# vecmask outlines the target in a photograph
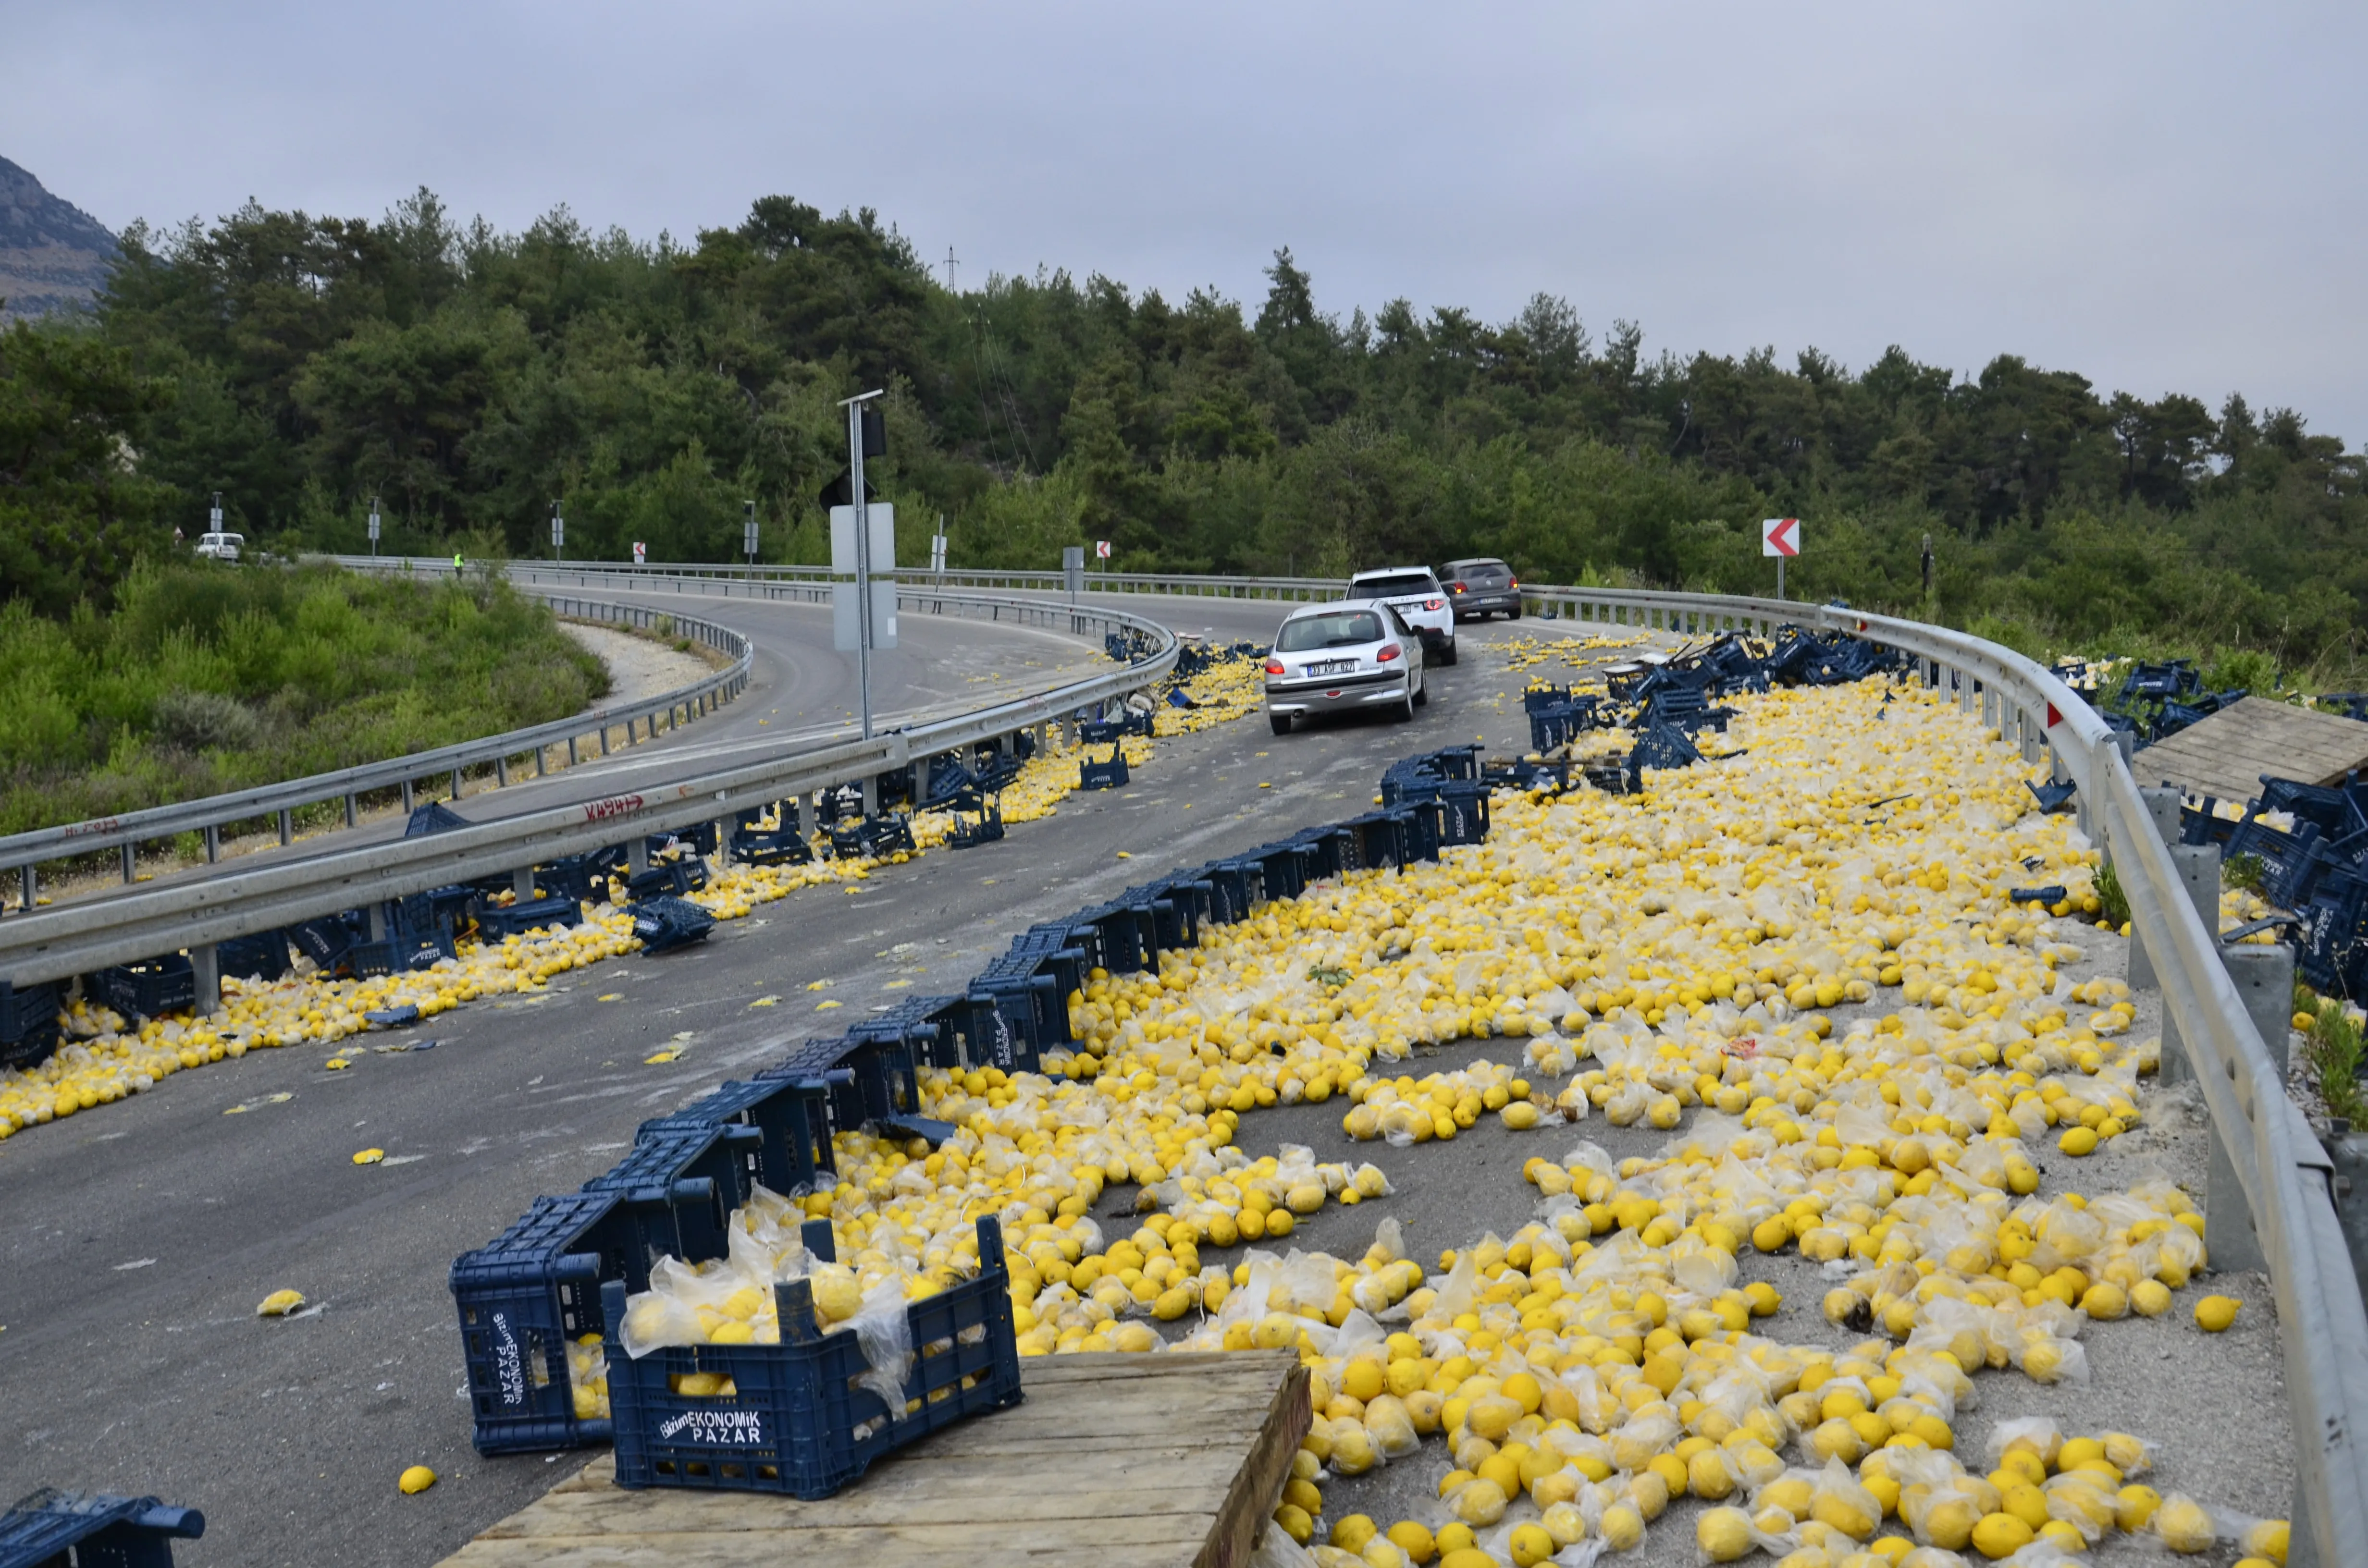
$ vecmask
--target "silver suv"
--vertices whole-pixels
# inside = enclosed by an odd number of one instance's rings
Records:
[[[1350,579],[1347,598],[1360,601],[1379,600],[1396,611],[1419,636],[1427,654],[1439,665],[1456,665],[1455,617],[1446,592],[1428,567],[1413,566],[1379,569],[1355,574]]]

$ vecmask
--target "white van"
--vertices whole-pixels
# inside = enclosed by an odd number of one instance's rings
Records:
[[[243,535],[228,532],[208,532],[201,535],[195,548],[196,555],[229,562],[233,562],[239,559],[244,542]]]

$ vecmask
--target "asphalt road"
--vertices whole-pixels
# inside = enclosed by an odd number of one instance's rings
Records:
[[[614,1162],[638,1126],[847,1018],[813,1013],[805,983],[825,979],[851,1010],[894,979],[951,990],[1026,928],[1157,873],[1364,809],[1386,764],[1416,751],[1480,737],[1508,744],[1525,733],[1503,659],[1474,652],[1508,629],[1474,627],[1460,667],[1432,670],[1433,701],[1410,726],[1367,719],[1326,722],[1279,739],[1254,718],[1166,742],[1129,790],[1072,797],[1056,817],[975,852],[931,854],[845,892],[810,889],[719,928],[704,947],[660,959],[630,958],[570,976],[544,997],[477,1003],[434,1021],[435,1051],[358,1055],[356,1067],[332,1074],[325,1047],[260,1052],[167,1080],[154,1091],[0,1144],[0,1187],[11,1221],[0,1239],[0,1498],[50,1484],[158,1496],[207,1512],[208,1538],[176,1550],[183,1564],[426,1564],[532,1498],[575,1458],[480,1460],[472,1450],[447,1268],[454,1256],[494,1236],[543,1192],[571,1190]],[[1269,635],[1281,608],[1198,599],[1177,607],[1174,625],[1229,638]],[[710,744],[780,707],[784,720],[828,718],[825,685],[796,702],[742,700],[712,732],[685,731],[683,744]],[[289,1322],[257,1320],[255,1304],[281,1287],[302,1290],[317,1309]],[[424,1496],[401,1497],[394,1477],[415,1461],[433,1465],[443,1480]],[[643,1066],[655,1045],[687,1029],[693,1036],[680,1062]],[[387,1164],[356,1168],[349,1156],[366,1146],[387,1150]],[[926,678],[961,695],[952,664]]]

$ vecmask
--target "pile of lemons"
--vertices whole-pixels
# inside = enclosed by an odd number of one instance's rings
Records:
[[[1619,635],[1598,633],[1558,637],[1521,636],[1499,639],[1491,645],[1506,653],[1509,668],[1519,674],[1557,659],[1577,668],[1589,662],[1584,656],[1592,653],[1642,645],[1651,641],[1651,632],[1640,631]]]
[[[361,981],[305,974],[272,983],[223,979],[223,1009],[204,1017],[172,1016],[133,1024],[105,1006],[77,999],[63,1017],[64,1042],[48,1061],[28,1069],[0,1068],[0,1139],[142,1092],[176,1072],[242,1057],[250,1050],[301,1044],[332,1045],[370,1029],[366,1014],[410,1006],[428,1018],[482,996],[532,993],[552,977],[638,949],[630,915],[611,903],[592,905],[583,924],[461,947],[458,957],[427,970]],[[865,882],[874,869],[911,858],[900,850],[889,856],[771,866],[735,865],[717,870],[691,898],[720,919],[735,919],[803,889]],[[1050,816],[1078,784],[1077,747],[1055,745],[1028,761],[1000,798],[1006,824],[1024,824]],[[1212,667],[1187,686],[1201,708],[1160,710],[1160,733],[1187,733],[1253,710],[1258,701],[1242,696],[1255,663],[1232,659]],[[950,812],[916,812],[911,826],[919,851],[943,846],[957,823]],[[1128,735],[1121,746],[1132,767],[1147,763],[1155,753],[1151,739]]]
[[[1491,839],[1399,873],[1357,873],[1216,929],[1148,974],[1093,974],[1069,1003],[1076,1049],[1038,1074],[924,1071],[922,1108],[958,1129],[939,1149],[843,1136],[837,1181],[795,1201],[831,1222],[860,1288],[927,1291],[975,1274],[974,1218],[1003,1219],[1014,1321],[1025,1354],[1164,1348],[1158,1323],[1194,1319],[1178,1346],[1293,1348],[1311,1370],[1317,1415],[1276,1517],[1327,1568],[1536,1563],[1582,1542],[1634,1548],[1674,1498],[1698,1497],[1697,1548],[1713,1562],[1764,1549],[1801,1564],[1897,1562],[1912,1547],[2003,1557],[2042,1536],[2066,1551],[2138,1529],[2181,1551],[2228,1531],[2229,1518],[2134,1482],[2152,1457],[2118,1434],[2002,1451],[1988,1474],[1960,1463],[1955,1426],[1979,1371],[2013,1369],[2042,1384],[2088,1377],[2080,1330],[2093,1319],[2161,1314],[2204,1261],[2200,1217],[2184,1193],[2159,1180],[2112,1193],[2042,1192],[2036,1142],[2082,1155],[2143,1124],[2138,1082],[2155,1046],[2126,1038],[2135,1010],[2119,981],[2065,977],[2094,902],[2092,854],[2066,820],[2031,812],[2020,760],[1941,702],[1869,686],[1749,699],[1730,731],[1745,754],[1716,767],[1650,775],[1643,796],[1497,797]],[[1427,1273],[1387,1221],[1353,1260],[1290,1247],[1306,1215],[1389,1196],[1381,1171],[1292,1145],[1256,1159],[1236,1145],[1241,1120],[1263,1108],[1340,1098],[1346,1141],[1447,1142],[1493,1114],[1509,1130],[1567,1130],[1525,1166],[1540,1218],[1445,1256]],[[1437,1514],[1381,1528],[1359,1515],[1325,1522],[1323,1485],[1437,1453],[1445,1460]],[[1823,1313],[1857,1340],[1843,1350],[1788,1344],[1758,1331],[1783,1304],[1750,1260],[1788,1250],[1827,1267]],[[1571,1136],[1593,1115],[1668,1131],[1660,1153],[1621,1160]],[[1516,1058],[1411,1074],[1417,1051],[1490,1037],[1517,1041]],[[1131,1233],[1095,1216],[1108,1187],[1134,1186]],[[2067,891],[2051,908],[2013,905],[2011,890],[2055,882]],[[2199,1328],[2226,1328],[2234,1306],[2216,1297],[2197,1305]]]

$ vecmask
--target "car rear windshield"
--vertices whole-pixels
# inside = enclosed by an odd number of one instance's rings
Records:
[[[1286,622],[1280,631],[1275,645],[1276,652],[1293,653],[1332,647],[1366,644],[1381,641],[1383,636],[1381,618],[1367,611],[1345,611],[1296,618]]]
[[[1509,570],[1501,562],[1489,562],[1470,563],[1457,568],[1455,574],[1458,578],[1468,583],[1490,586],[1498,585],[1509,579]]]
[[[1439,585],[1429,573],[1405,573],[1370,578],[1352,583],[1349,597],[1362,599],[1439,593]]]

